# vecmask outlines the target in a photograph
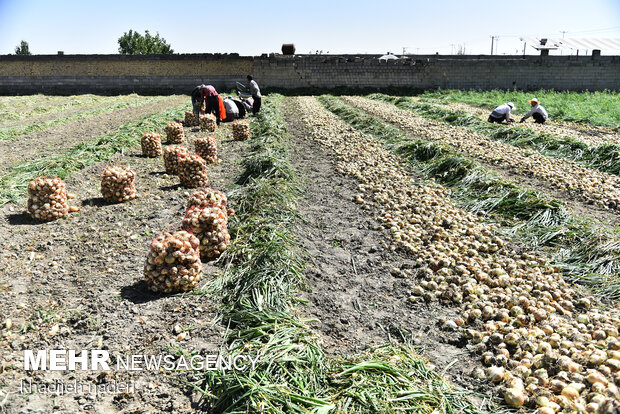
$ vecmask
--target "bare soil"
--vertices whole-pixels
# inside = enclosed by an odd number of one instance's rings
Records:
[[[195,396],[178,381],[187,378],[184,373],[145,371],[112,371],[107,373],[87,371],[24,371],[23,350],[76,349],[106,349],[112,354],[174,354],[178,348],[212,355],[219,349],[225,328],[213,322],[217,304],[206,294],[155,295],[149,292],[143,282],[143,265],[151,242],[162,230],[178,228],[185,213],[187,199],[192,190],[181,188],[177,177],[164,174],[162,159],[144,159],[137,148],[124,155],[118,155],[110,162],[130,166],[135,172],[139,198],[123,204],[105,204],[101,198],[99,175],[107,163],[98,163],[73,175],[66,181],[68,191],[76,196],[69,203],[83,208],[66,219],[44,224],[34,223],[24,211],[25,205],[7,205],[1,210],[0,237],[3,242],[0,252],[0,313],[2,321],[0,343],[0,411],[11,413],[41,412],[76,413],[154,413],[165,412],[186,413],[195,412]],[[227,191],[238,173],[238,162],[248,143],[232,141],[230,125],[218,129],[220,163],[209,166],[210,185]],[[59,395],[20,393],[22,381],[37,383],[51,384],[56,379],[69,382],[76,380],[88,384],[110,384],[114,381],[133,384],[134,392],[113,394],[84,393]],[[76,139],[102,133],[108,127],[144,113],[159,111],[179,102],[165,98],[154,105],[115,115],[113,121],[93,120],[88,134],[66,128]],[[204,265],[203,281],[212,280],[221,270],[211,263]],[[188,137],[197,137],[199,132],[185,130]],[[12,329],[6,329],[6,319],[11,319]]]
[[[447,369],[445,378],[467,389],[491,391],[487,387],[470,376],[471,371],[480,365],[477,358],[472,358],[460,333],[442,327],[443,321],[457,317],[452,309],[436,303],[427,304],[408,300],[412,289],[416,284],[414,270],[415,257],[405,252],[393,251],[385,244],[390,239],[387,231],[380,230],[380,223],[374,218],[378,211],[366,210],[354,202],[358,182],[337,172],[334,154],[327,153],[316,142],[308,141],[298,108],[289,100],[285,114],[289,132],[293,135],[291,146],[294,165],[305,182],[305,201],[299,207],[303,220],[296,230],[299,242],[308,255],[305,273],[311,289],[305,294],[309,305],[301,310],[304,316],[318,320],[311,325],[322,335],[326,352],[338,355],[347,355],[361,351],[369,347],[390,342],[414,344],[427,359],[440,371]]]

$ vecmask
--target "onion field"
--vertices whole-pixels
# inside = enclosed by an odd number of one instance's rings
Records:
[[[552,102],[548,123],[487,124],[486,119],[494,107],[511,99],[526,110],[523,93],[442,91],[413,96],[370,95],[362,96],[265,96],[258,116],[217,126],[212,116],[193,117],[189,96],[42,96],[0,97],[0,232],[3,242],[0,249],[0,411],[11,413],[393,413],[619,413],[620,405],[620,135],[616,92],[577,94],[538,90],[535,97]],[[106,366],[68,365],[50,356],[50,350],[67,350],[67,358],[96,350],[109,356]],[[44,370],[31,353],[49,356]],[[560,111],[562,98],[571,110]]]

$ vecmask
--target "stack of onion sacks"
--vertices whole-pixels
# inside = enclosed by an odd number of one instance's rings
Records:
[[[208,113],[210,114],[200,115],[200,129],[204,131],[215,132],[217,127],[215,114]]]
[[[33,219],[42,222],[51,221],[68,215],[69,209],[65,184],[60,178],[48,178],[40,177],[31,181],[28,186],[28,196],[27,208],[29,213]]]
[[[199,252],[199,240],[191,234],[185,231],[179,231],[171,234],[167,232],[163,233],[152,242],[144,269],[144,273],[149,289],[155,292],[164,293],[186,292],[195,288],[200,279],[202,271],[202,265]]]
[[[158,157],[162,155],[162,148],[160,136],[158,133],[150,132],[144,132],[141,141],[141,146],[143,155],[147,157],[153,158]]]
[[[218,207],[225,211],[227,203],[227,198],[225,194],[220,191],[214,189],[209,187],[207,187],[194,190],[192,195],[188,201],[187,210],[193,207],[197,207],[201,208],[208,207]]]
[[[198,126],[198,122],[196,118],[195,113],[192,111],[185,111],[185,122],[184,120],[185,126]]]
[[[215,136],[210,135],[203,138],[196,138],[194,142],[196,153],[200,155],[205,161],[209,163],[213,163],[217,162],[217,141]]]
[[[232,124],[233,139],[238,140],[246,140],[250,138],[250,129],[249,124],[247,120],[235,120]]]
[[[179,158],[189,155],[189,151],[185,146],[181,145],[172,145],[164,148],[163,152],[164,166],[167,173],[172,174],[178,174]]]
[[[184,142],[184,132],[182,124],[178,122],[169,122],[165,128],[165,130],[167,137],[167,143],[172,144],[180,144]]]
[[[207,172],[206,161],[196,154],[187,154],[189,155],[182,156],[178,158],[178,173],[180,180],[182,186],[188,188],[194,188],[206,186],[208,183],[208,176]]]
[[[192,206],[188,210],[183,220],[183,228],[187,231],[193,233],[200,241],[200,256],[205,260],[211,260],[219,257],[221,253],[229,247],[230,243],[230,236],[227,227],[227,222],[228,218],[225,209],[216,206],[208,207],[202,207]]]
[[[135,186],[135,172],[129,168],[125,168],[118,166],[107,166],[101,174],[101,192],[105,201],[114,203],[118,203],[130,200],[136,198],[137,194]]]

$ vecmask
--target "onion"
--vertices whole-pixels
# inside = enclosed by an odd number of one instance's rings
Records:
[[[193,188],[206,186],[208,183],[208,176],[206,164],[206,161],[196,154],[196,155],[189,154],[185,156],[180,156],[178,159],[178,173],[181,185],[187,188]]]
[[[184,132],[182,124],[178,122],[169,122],[165,128],[165,130],[167,137],[167,144],[182,144],[184,141]]]
[[[199,245],[198,239],[185,231],[179,231],[175,233],[163,233],[152,242],[144,269],[147,285],[152,291],[164,293],[185,292],[193,289],[199,281],[202,273],[202,266],[198,249]]]
[[[189,127],[192,126],[198,126],[198,121],[193,111],[185,111],[185,117],[184,124]]]
[[[506,373],[504,368],[496,366],[492,366],[487,369],[487,377],[490,381],[495,383],[499,383],[503,381]]]
[[[210,260],[219,257],[222,252],[227,249],[230,244],[230,238],[227,227],[227,217],[225,209],[218,207],[191,207],[187,212],[183,220],[183,228],[187,231],[192,233],[197,237],[200,242],[199,250],[201,257],[206,260]]]
[[[210,163],[214,163],[218,161],[217,154],[217,145],[216,136],[211,135],[201,138],[195,138],[194,143],[196,153],[202,157],[206,162]]]
[[[171,174],[178,174],[179,158],[189,155],[189,151],[185,146],[181,145],[171,145],[163,149],[163,156],[165,171]]]
[[[235,120],[232,124],[233,139],[238,140],[246,140],[250,138],[250,129],[249,124],[247,120]]]
[[[523,389],[515,388],[507,388],[504,392],[504,398],[507,404],[515,408],[521,408],[527,400],[527,397]]]
[[[41,222],[51,221],[68,215],[69,209],[65,184],[61,179],[57,177],[52,179],[50,178],[40,177],[31,181],[28,186],[28,194],[27,209],[32,218]]]
[[[204,131],[215,132],[217,127],[217,121],[215,116],[211,113],[207,114],[201,114],[200,117],[200,129]]]
[[[162,155],[162,148],[160,136],[159,134],[151,132],[144,132],[141,141],[141,147],[143,155],[147,157],[153,158],[158,157]]]
[[[137,194],[135,186],[135,172],[129,168],[125,168],[118,166],[107,166],[103,171],[101,175],[101,192],[105,201],[113,203],[118,203],[130,200],[136,198]]]

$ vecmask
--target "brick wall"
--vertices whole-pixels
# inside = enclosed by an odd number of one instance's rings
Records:
[[[354,89],[431,89],[438,88],[513,89],[550,89],[585,90],[620,89],[620,56],[581,57],[567,56],[422,56],[418,55],[399,60],[379,61],[376,55],[314,55],[243,57],[234,54],[136,55],[70,55],[0,56],[0,94],[49,93],[188,93],[197,83],[213,84],[216,88],[225,90],[235,88],[235,82],[245,82],[245,75],[252,73],[264,91],[291,89],[323,90],[347,88]]]

